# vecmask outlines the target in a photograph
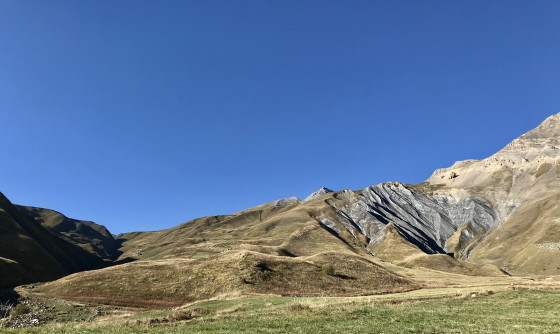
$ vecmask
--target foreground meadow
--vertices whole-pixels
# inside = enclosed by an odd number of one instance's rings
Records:
[[[153,311],[122,318],[116,317],[88,324],[71,323],[24,329],[3,329],[5,333],[278,333],[558,333],[560,326],[560,291],[515,289],[495,293],[491,291],[463,293],[459,296],[430,297],[418,299],[405,295],[403,299],[357,298],[312,298],[266,297],[262,296],[244,297],[231,300],[205,302],[191,305],[192,315],[189,319],[164,323],[163,319],[177,317],[177,311]]]

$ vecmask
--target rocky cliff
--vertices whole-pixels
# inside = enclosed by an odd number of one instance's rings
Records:
[[[480,236],[501,222],[501,217],[496,211],[492,209],[491,204],[483,199],[472,197],[461,199],[446,195],[437,194],[429,195],[416,191],[412,187],[397,183],[388,183],[367,188],[357,192],[351,192],[347,191],[336,195],[326,202],[336,210],[338,222],[353,235],[362,234],[366,236],[368,241],[368,247],[372,247],[384,240],[386,233],[385,229],[389,226],[393,228],[405,239],[426,253],[430,254],[443,253],[453,253],[456,257],[463,258],[468,257],[468,253],[462,252]],[[330,218],[322,217],[322,223],[333,230],[337,229]],[[450,240],[459,230],[461,231],[454,239]]]
[[[362,235],[367,238],[367,248],[371,250],[386,250],[397,236],[414,246],[403,252],[390,252],[388,260],[401,261],[412,255],[414,247],[427,254],[447,253],[459,259],[495,264],[512,273],[560,272],[560,208],[556,205],[560,192],[560,169],[557,164],[560,159],[560,114],[549,117],[538,127],[516,139],[499,152],[483,160],[469,160],[458,162],[448,168],[436,170],[426,182],[416,185],[393,183],[380,184],[355,192],[347,190],[335,193],[324,201],[335,210],[336,215],[326,213],[320,217],[321,223],[332,232],[338,234],[345,230],[355,237]]]

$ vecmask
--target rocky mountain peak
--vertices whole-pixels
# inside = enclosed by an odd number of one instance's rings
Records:
[[[528,196],[536,196],[546,192],[549,187],[546,182],[551,182],[555,180],[556,170],[560,170],[557,166],[560,161],[560,114],[556,114],[549,117],[537,127],[529,131],[513,141],[497,153],[483,160],[470,160],[459,162],[448,168],[436,170],[427,182],[433,185],[443,186],[449,189],[468,189],[475,190],[478,196],[489,198],[502,203],[513,201],[521,202]],[[544,182],[542,187],[535,187],[536,182],[543,177],[548,181]],[[530,193],[526,189],[531,189]]]
[[[510,143],[493,157],[499,160],[508,160],[525,162],[529,162],[536,159],[544,157],[558,157],[560,154],[560,113],[549,117],[536,128],[524,134]]]
[[[548,117],[543,123],[542,123],[536,128],[528,132],[520,137],[519,139],[526,139],[549,138],[553,138],[557,139],[560,138],[560,113]]]
[[[322,187],[308,196],[304,201],[308,201],[323,195],[329,193],[333,192],[334,191],[325,187]]]

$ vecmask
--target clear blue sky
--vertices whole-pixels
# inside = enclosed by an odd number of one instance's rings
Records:
[[[92,220],[107,226],[113,233],[168,228],[199,216],[230,213],[277,199],[292,196],[304,197],[320,187],[359,189],[386,181],[417,183],[427,179],[435,168],[447,167],[457,160],[487,157],[552,114],[560,112],[560,1],[211,1],[0,1],[0,190],[14,203],[52,208],[74,218]]]

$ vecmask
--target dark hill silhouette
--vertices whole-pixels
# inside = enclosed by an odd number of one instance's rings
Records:
[[[4,195],[0,192],[0,287],[7,287],[22,284],[41,281],[50,281],[75,272],[100,268],[106,266],[107,262],[101,258],[58,236],[51,230],[46,228],[32,218],[21,211],[8,200]]]

